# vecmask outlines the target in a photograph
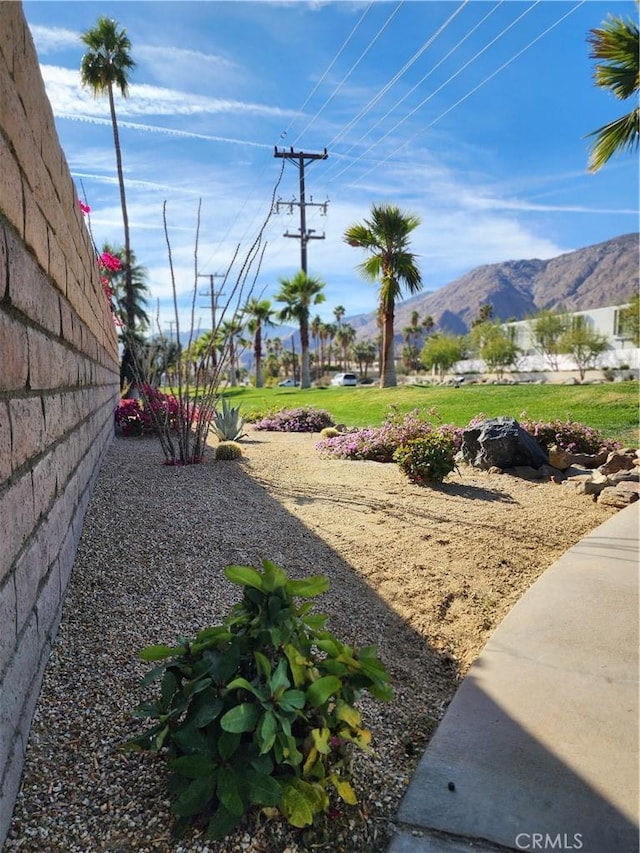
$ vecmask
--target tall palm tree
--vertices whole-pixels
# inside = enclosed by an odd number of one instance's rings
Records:
[[[424,330],[425,334],[427,335],[431,332],[435,325],[432,315],[426,315],[422,321],[421,325]]]
[[[630,151],[637,149],[640,136],[640,108],[637,104],[637,95],[640,88],[640,40],[638,25],[630,19],[625,20],[615,16],[610,16],[600,27],[591,29],[588,41],[592,47],[590,58],[604,61],[595,65],[594,81],[596,86],[609,90],[619,101],[633,97],[637,105],[631,112],[601,127],[588,135],[595,138],[591,151],[589,170],[594,173],[605,164],[613,154],[626,149]]]
[[[333,312],[337,325],[339,331],[341,329],[342,319],[344,318],[346,311],[343,305],[339,305],[333,308]]]
[[[247,303],[244,310],[244,314],[248,319],[247,327],[249,332],[253,335],[253,342],[255,369],[255,376],[256,388],[263,388],[262,363],[262,331],[264,326],[269,325],[273,325],[274,312],[270,301],[266,299],[260,300],[253,296]]]
[[[130,237],[121,151],[115,105],[114,88],[118,88],[124,98],[128,95],[129,73],[136,65],[130,54],[131,44],[124,28],[119,28],[117,22],[106,17],[99,17],[96,26],[82,35],[81,39],[88,48],[81,60],[81,83],[92,90],[95,97],[106,93],[108,95],[114,141],[123,223],[125,250],[125,289],[124,308],[127,320],[127,331],[134,335],[136,322],[135,301],[132,289]],[[133,380],[132,363],[133,359],[128,344],[125,342],[121,371],[121,383]]]
[[[322,354],[320,350],[320,332],[322,325],[322,320],[319,314],[316,314],[310,323],[310,329],[314,344],[314,349],[316,353],[316,375],[322,367]]]
[[[275,297],[277,301],[285,303],[285,307],[280,312],[280,320],[285,321],[293,319],[297,320],[299,324],[301,347],[301,388],[310,388],[309,357],[309,326],[310,308],[323,302],[325,298],[322,292],[325,285],[320,279],[308,276],[306,272],[300,271],[292,279],[280,278],[281,287]]]
[[[348,363],[349,351],[356,338],[356,330],[349,324],[343,324],[339,329],[336,335],[337,344],[342,356],[342,365],[345,372],[348,368]]]
[[[325,324],[325,330],[327,345],[327,369],[331,371],[331,362],[334,342],[337,332],[337,326],[333,323]]]
[[[237,363],[238,355],[238,344],[243,345],[238,339],[245,327],[239,317],[235,317],[221,323],[216,331],[217,333],[218,345],[222,355],[222,362],[228,357],[229,367],[229,383],[231,387],[237,387],[238,371]]]
[[[320,372],[323,373],[326,366],[326,345],[329,339],[329,328],[327,323],[321,323],[319,331],[320,349]]]
[[[380,387],[391,387],[397,385],[394,360],[394,323],[395,303],[401,294],[404,285],[412,295],[422,289],[422,281],[415,255],[409,251],[409,235],[420,223],[420,218],[414,214],[404,213],[396,206],[388,204],[373,204],[370,218],[348,227],[343,238],[351,246],[363,248],[369,252],[369,257],[358,267],[363,277],[371,281],[379,281],[379,304],[382,321],[383,336],[382,359],[380,378]]]
[[[200,385],[206,385],[212,368],[215,369],[215,365],[213,355],[216,348],[216,337],[214,331],[210,330],[201,334],[192,344],[191,350],[192,352],[196,383]]]
[[[489,303],[485,303],[480,305],[477,317],[471,322],[471,328],[484,325],[492,320],[493,316],[493,306]]]

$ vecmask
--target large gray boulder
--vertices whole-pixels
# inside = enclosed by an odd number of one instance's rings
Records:
[[[465,461],[474,466],[485,470],[494,467],[502,469],[509,469],[521,466],[527,466],[536,469],[549,464],[548,456],[540,447],[533,437],[520,426],[516,419],[509,417],[498,417],[485,421],[476,426],[463,430],[461,451]]]

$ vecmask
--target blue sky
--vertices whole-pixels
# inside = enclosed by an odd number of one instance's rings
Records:
[[[121,215],[107,98],[95,98],[80,87],[79,67],[84,47],[78,37],[105,14],[127,29],[135,62],[128,99],[117,98],[133,250],[148,272],[152,295],[150,311],[167,333],[173,312],[162,212],[165,200],[182,326],[188,323],[195,277],[194,246],[198,202],[202,200],[197,271],[224,274],[240,246],[228,280],[233,282],[270,208],[283,160],[274,157],[274,146],[315,153],[327,148],[329,158],[309,163],[305,171],[307,201],[329,202],[325,217],[321,207],[307,207],[307,227],[320,237],[308,243],[308,273],[326,281],[322,318],[331,321],[335,305],[344,305],[347,317],[375,309],[376,287],[362,280],[355,268],[364,255],[341,240],[346,227],[367,217],[373,203],[390,202],[422,218],[411,244],[419,259],[425,290],[435,290],[478,265],[522,258],[547,258],[638,229],[638,158],[622,154],[593,176],[587,172],[588,143],[584,135],[631,108],[594,86],[586,34],[611,14],[636,17],[634,2],[491,1],[344,2],[45,2],[27,0],[22,5],[34,39],[60,139],[79,191],[83,185],[96,242],[122,243]],[[273,296],[281,277],[292,277],[300,268],[300,241],[281,236],[300,230],[298,207],[289,215],[285,207],[267,223],[263,241],[266,245],[254,292]],[[285,200],[298,199],[298,167],[287,162],[275,195]],[[210,326],[206,296],[196,298],[195,326]],[[253,283],[255,262],[247,281]]]

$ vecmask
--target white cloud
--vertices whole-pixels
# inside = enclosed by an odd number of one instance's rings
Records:
[[[39,54],[44,55],[64,51],[72,47],[78,48],[81,43],[81,34],[80,32],[58,27],[50,27],[33,24],[28,24],[37,50]]]
[[[208,66],[206,73],[223,70],[230,71],[237,68],[236,64],[222,56],[191,49],[184,49],[173,46],[145,45],[138,45],[135,51],[137,61],[141,60],[163,68],[170,68],[173,72],[176,64],[185,64],[191,67],[193,74],[193,67],[199,69],[198,73],[205,73],[202,66]]]
[[[122,116],[192,116],[200,114],[214,115],[221,114],[236,114],[269,117],[290,117],[298,114],[295,110],[236,100],[214,98],[147,84],[130,84],[129,97],[118,101],[118,114]],[[55,114],[63,114],[67,117],[93,117],[104,118],[108,116],[108,104],[106,98],[95,98],[92,93],[81,85],[78,71],[66,68],[43,64],[41,70],[49,99]]]

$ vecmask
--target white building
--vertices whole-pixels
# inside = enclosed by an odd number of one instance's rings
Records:
[[[576,312],[568,312],[567,316],[587,325],[591,330],[605,336],[608,341],[608,348],[598,358],[596,367],[601,368],[621,368],[636,370],[640,367],[640,349],[635,346],[623,328],[621,312],[629,304]],[[502,324],[505,330],[513,330],[514,340],[521,351],[514,368],[522,372],[548,372],[553,368],[548,359],[536,349],[533,329],[534,320],[525,320]],[[457,369],[461,372],[486,372],[486,367],[482,361],[476,359],[459,362]],[[570,355],[558,355],[557,360],[557,371],[575,371],[577,366]]]

